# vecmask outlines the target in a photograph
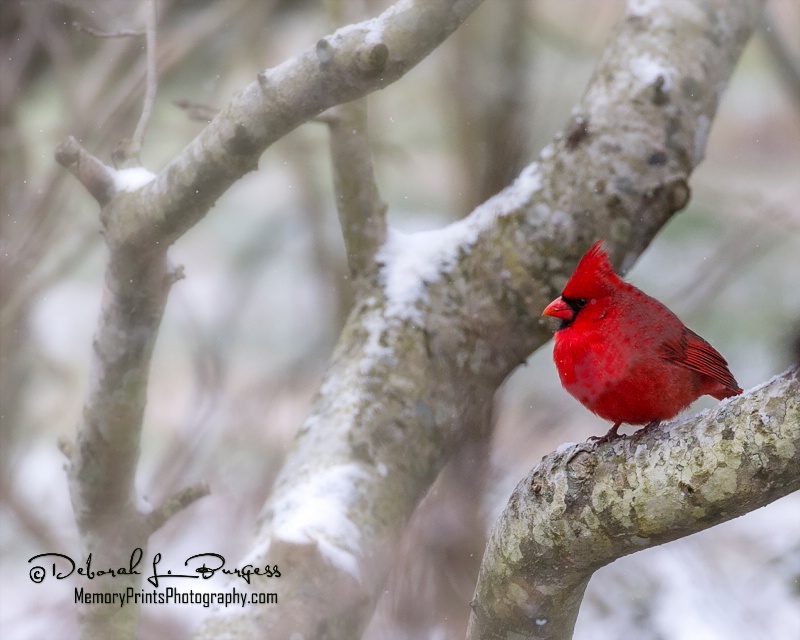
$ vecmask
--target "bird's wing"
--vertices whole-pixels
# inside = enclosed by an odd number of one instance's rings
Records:
[[[670,340],[663,345],[663,354],[665,358],[679,365],[698,372],[713,379],[734,393],[741,393],[742,391],[729,369],[727,361],[716,349],[700,336],[685,326],[682,331],[678,340]]]

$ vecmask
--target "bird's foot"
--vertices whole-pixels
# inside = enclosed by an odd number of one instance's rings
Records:
[[[661,420],[653,420],[644,426],[633,433],[632,436],[635,437],[643,435],[652,430],[656,428],[661,424]]]
[[[615,440],[620,438],[624,438],[627,436],[618,433],[618,429],[622,423],[619,422],[614,424],[604,436],[591,436],[588,440],[594,441],[596,445],[598,445]]]

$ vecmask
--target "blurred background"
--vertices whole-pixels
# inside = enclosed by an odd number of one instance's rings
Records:
[[[30,583],[27,559],[46,550],[80,556],[58,439],[73,438],[86,388],[92,336],[99,308],[104,255],[96,202],[53,159],[54,146],[70,133],[106,162],[121,139],[131,135],[141,110],[144,74],[144,37],[102,38],[90,31],[140,30],[145,21],[141,4],[118,0],[2,1],[0,20],[0,207],[0,429],[0,633],[9,640],[76,635],[76,607],[69,583]],[[172,291],[155,353],[138,478],[139,493],[153,505],[183,486],[206,480],[213,493],[169,522],[151,541],[150,549],[175,560],[208,550],[239,559],[252,539],[257,515],[318,384],[352,299],[333,199],[325,125],[311,121],[274,145],[262,156],[259,170],[241,179],[170,253],[188,275]],[[691,179],[693,201],[662,232],[628,275],[630,280],[664,302],[723,353],[743,388],[764,382],[798,359],[800,336],[800,7],[795,0],[769,0],[769,20],[748,45],[713,123],[705,161]],[[502,187],[563,127],[625,5],[620,0],[489,0],[456,34],[399,82],[369,97],[377,180],[394,226],[407,231],[435,228],[461,217]],[[590,582],[576,630],[576,640],[796,640],[800,635],[800,495],[793,494],[745,517],[677,542],[630,556],[599,571]],[[398,553],[397,564],[366,635],[368,639],[462,638],[486,532],[517,482],[550,450],[609,428],[561,390],[548,344],[511,376],[498,394],[490,466],[474,487],[448,468],[418,508]],[[162,0],[159,27],[159,92],[141,160],[158,172],[254,74],[313,44],[330,30],[322,3],[310,0]],[[144,606],[142,637],[187,638],[207,608]],[[390,2],[369,2],[372,15]],[[701,399],[694,410],[714,405]]]

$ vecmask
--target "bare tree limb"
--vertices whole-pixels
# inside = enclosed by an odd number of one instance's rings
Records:
[[[332,321],[328,323],[325,354],[329,353],[348,317],[355,297],[355,288],[347,261],[341,250],[341,229],[335,236],[331,229],[329,191],[316,173],[308,170],[309,163],[319,151],[319,146],[313,139],[311,130],[300,129],[281,147],[287,158],[288,165],[294,175],[293,180],[298,185],[299,209],[298,213],[304,218],[311,241],[313,263],[320,279],[325,283],[324,287],[328,300],[324,304],[329,307]]]
[[[130,146],[128,150],[129,157],[135,160],[137,165],[147,127],[150,120],[158,86],[157,49],[156,37],[158,10],[157,0],[145,0],[146,20],[146,74],[145,93],[141,115],[133,134]]]
[[[151,512],[147,516],[147,525],[151,534],[159,529],[174,515],[185,509],[201,498],[206,496],[211,492],[209,487],[206,483],[202,483],[184,488],[169,497]]]
[[[598,446],[584,443],[563,447],[548,456],[518,485],[490,537],[473,603],[468,639],[570,640],[585,587],[594,571],[620,557],[694,533],[739,516],[800,489],[800,375],[796,366],[783,374],[712,411],[675,421],[647,433]]]
[[[466,31],[460,31],[457,35],[450,82],[453,88],[454,102],[451,107],[457,113],[459,154],[466,174],[462,203],[465,213],[505,187],[530,160],[530,134],[535,117],[532,103],[528,96],[529,89],[536,81],[528,50],[530,29],[528,15],[531,5],[514,0],[498,3],[491,15],[471,23]],[[466,65],[470,73],[462,72]]]
[[[140,249],[121,246],[112,248],[106,270],[101,312],[93,343],[89,387],[73,453],[69,465],[69,484],[71,499],[84,551],[116,566],[134,548],[146,549],[151,526],[146,515],[139,510],[134,481],[139,454],[141,429],[145,406],[150,361],[169,289],[175,278],[174,273],[167,265],[166,247],[156,246],[144,257]],[[134,638],[139,607],[130,606],[118,609],[95,607],[81,609],[83,635],[85,639],[118,638]],[[105,582],[101,589],[138,588],[140,576],[126,575],[113,583]]]
[[[330,129],[330,142],[337,207],[351,273],[354,279],[356,290],[363,289],[362,283],[372,281],[377,272],[376,254],[386,240],[386,205],[381,199],[375,180],[368,131],[366,97],[355,101],[335,107],[328,113],[326,120]]]
[[[769,11],[765,10],[760,30],[760,34],[775,62],[780,76],[793,99],[796,106],[800,107],[800,59],[794,56],[792,52],[782,37]]]

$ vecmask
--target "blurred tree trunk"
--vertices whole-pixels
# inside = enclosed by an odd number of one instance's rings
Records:
[[[535,116],[529,90],[535,82],[528,46],[531,31],[528,3],[511,0],[504,0],[483,7],[474,20],[456,34],[454,51],[449,62],[449,80],[453,87],[451,104],[457,129],[458,156],[466,168],[461,211],[468,212],[507,186],[530,159],[530,132]]]

